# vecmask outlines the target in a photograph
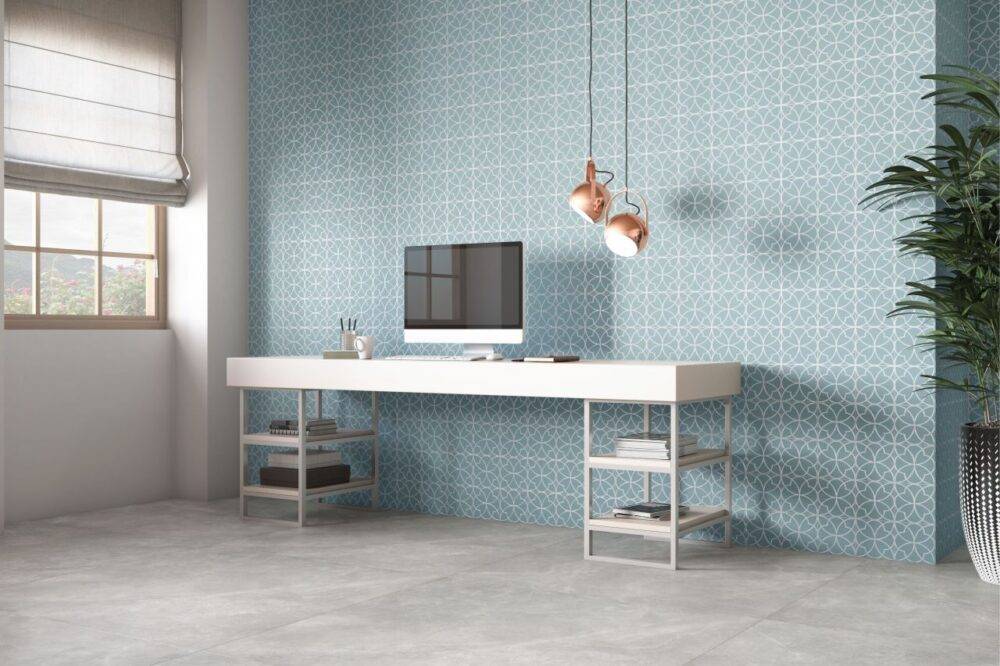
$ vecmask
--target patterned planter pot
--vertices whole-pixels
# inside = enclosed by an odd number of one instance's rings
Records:
[[[1000,585],[1000,428],[987,428],[977,424],[967,424],[962,427],[962,435],[960,447],[960,499],[965,537],[973,562],[980,577],[986,582]]]

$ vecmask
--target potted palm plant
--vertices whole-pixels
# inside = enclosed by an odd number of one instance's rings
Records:
[[[904,218],[917,228],[897,239],[902,253],[933,258],[937,267],[933,277],[905,283],[910,290],[889,315],[914,315],[926,319],[932,328],[920,336],[920,344],[936,351],[941,362],[935,375],[924,375],[926,388],[960,391],[969,397],[974,421],[964,424],[960,440],[960,498],[965,536],[977,573],[987,582],[1000,584],[1000,366],[1000,243],[998,143],[1000,136],[1000,84],[996,79],[969,68],[956,68],[956,74],[935,74],[922,77],[939,85],[925,96],[956,118],[970,119],[965,133],[952,124],[940,125],[942,140],[918,154],[906,155],[903,163],[886,168],[881,179],[869,186],[862,203],[884,210],[917,200],[934,201],[934,209]]]

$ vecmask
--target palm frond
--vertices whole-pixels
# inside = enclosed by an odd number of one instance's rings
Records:
[[[998,160],[1000,137],[1000,82],[995,78],[967,67],[954,67],[955,73],[936,73],[920,77],[938,84],[936,89],[923,96],[941,107],[969,111],[985,121],[964,131],[952,124],[940,125],[940,142],[903,156],[900,163],[885,168],[881,178],[867,187],[861,205],[883,211],[925,200],[929,209],[901,218],[917,227],[895,239],[901,254],[925,256],[934,259],[937,273],[925,279],[906,282],[907,293],[886,316],[912,316],[932,323],[932,328],[917,336],[916,346],[936,351],[941,362],[963,375],[961,381],[939,374],[922,375],[926,388],[961,391],[977,402],[989,421],[1000,398],[1000,167]]]

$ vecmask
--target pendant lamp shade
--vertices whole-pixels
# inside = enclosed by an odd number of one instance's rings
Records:
[[[568,200],[571,207],[575,210],[587,221],[593,223],[600,221],[604,216],[610,198],[607,187],[596,179],[596,169],[593,159],[588,157],[586,167],[585,180],[574,188]]]
[[[624,257],[632,257],[642,252],[647,245],[649,237],[648,214],[648,205],[645,198],[641,194],[635,193],[642,199],[645,210],[643,217],[631,212],[623,212],[610,217],[605,226],[604,236],[606,245],[614,254]],[[614,198],[629,191],[621,190]]]

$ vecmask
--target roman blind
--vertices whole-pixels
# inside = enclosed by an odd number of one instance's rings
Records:
[[[180,75],[180,0],[6,0],[4,96],[5,185],[12,188],[147,203],[183,205],[187,191],[187,169],[181,153]]]

